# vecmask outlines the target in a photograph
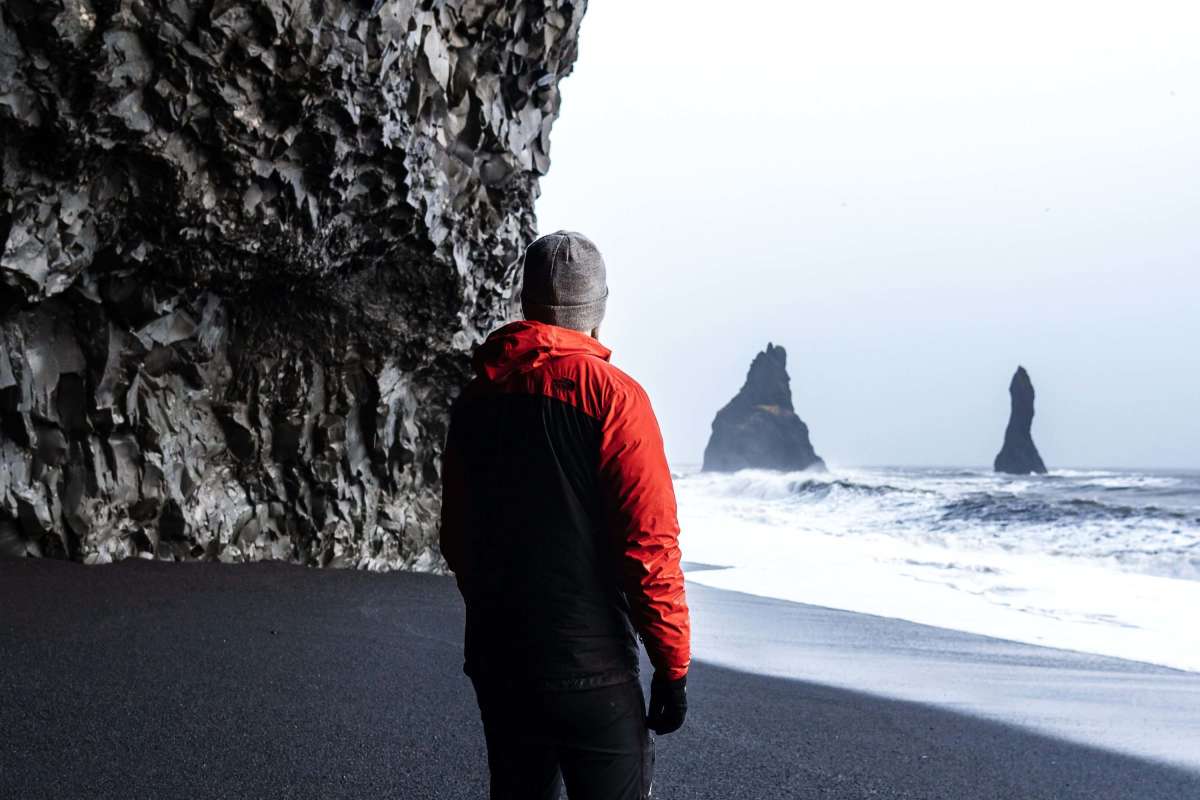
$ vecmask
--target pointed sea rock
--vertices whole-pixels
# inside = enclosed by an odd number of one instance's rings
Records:
[[[994,471],[1011,474],[1045,474],[1047,470],[1032,438],[1031,429],[1034,412],[1035,393],[1030,377],[1025,369],[1019,365],[1010,384],[1011,412],[1002,448],[994,462]]]
[[[787,470],[825,469],[824,461],[814,452],[807,426],[794,411],[786,366],[786,350],[769,343],[766,349],[755,357],[743,386],[736,396],[718,412],[712,425],[712,433],[704,454],[703,471],[729,472],[747,468]]]

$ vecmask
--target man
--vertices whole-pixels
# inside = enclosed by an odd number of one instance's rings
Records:
[[[474,684],[485,731],[493,799],[556,799],[563,781],[571,800],[631,800],[650,796],[654,743],[646,727],[661,735],[678,730],[686,712],[685,678],[690,660],[690,625],[680,561],[676,504],[659,428],[643,388],[609,363],[610,351],[596,339],[608,296],[605,265],[595,245],[579,233],[561,231],[536,240],[524,253],[522,302],[525,318],[494,331],[474,355],[476,376],[453,406],[443,465],[442,552],[454,573],[466,604],[465,670]],[[654,670],[648,715],[639,681],[637,635],[641,637]]]

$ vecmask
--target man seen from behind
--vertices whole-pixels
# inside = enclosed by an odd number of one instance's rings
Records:
[[[563,782],[571,800],[629,800],[650,797],[654,743],[648,729],[662,735],[679,729],[686,713],[686,677],[690,660],[690,624],[681,569],[675,497],[658,425],[643,387],[609,363],[610,351],[596,339],[608,296],[605,265],[595,245],[581,234],[561,231],[538,239],[524,253],[522,303],[525,318],[494,331],[473,356],[476,375],[454,404],[443,463],[442,552],[454,573],[466,605],[465,670],[474,684],[485,732],[493,800],[554,800]],[[654,669],[648,714],[638,677],[638,637]]]

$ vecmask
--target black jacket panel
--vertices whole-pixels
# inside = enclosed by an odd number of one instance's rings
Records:
[[[457,461],[458,478],[470,491],[463,513],[458,573],[467,608],[466,671],[475,679],[573,688],[604,685],[627,680],[637,674],[637,644],[621,584],[617,546],[606,536],[599,481],[600,421],[560,399],[538,395],[479,392],[465,394],[454,408],[447,450]]]

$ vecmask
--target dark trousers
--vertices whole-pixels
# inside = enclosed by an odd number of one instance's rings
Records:
[[[539,690],[490,687],[476,680],[475,685],[486,738],[491,779],[491,800],[558,800],[561,783],[565,783],[569,800],[643,800],[650,796],[654,759],[653,740],[645,725],[645,701],[639,681],[634,680],[611,686],[577,690]]]

